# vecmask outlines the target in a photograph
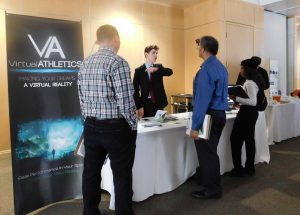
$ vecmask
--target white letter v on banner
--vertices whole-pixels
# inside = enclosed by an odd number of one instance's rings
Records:
[[[49,37],[46,43],[41,51],[39,49],[35,42],[30,34],[28,34],[28,36],[33,45],[35,49],[38,53],[40,57],[42,57],[46,50],[46,49],[48,46],[52,38],[52,36]]]

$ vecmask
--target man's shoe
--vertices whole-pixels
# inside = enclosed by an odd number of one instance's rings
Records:
[[[192,197],[199,199],[217,199],[222,197],[222,192],[212,193],[211,194],[205,191],[206,190],[203,190],[199,191],[193,191],[192,193]]]
[[[236,169],[232,169],[231,171],[224,173],[225,176],[234,177],[243,177],[244,175],[244,171],[237,171]]]

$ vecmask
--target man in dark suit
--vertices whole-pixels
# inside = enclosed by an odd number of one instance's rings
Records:
[[[168,103],[163,83],[163,76],[171,76],[173,73],[172,69],[164,68],[162,64],[153,64],[156,62],[158,53],[159,47],[155,45],[151,45],[146,47],[144,51],[146,62],[139,67],[135,69],[134,80],[133,78],[134,92],[134,98],[138,113],[139,118],[144,117],[149,117],[154,116],[157,110],[162,110],[166,107]]]

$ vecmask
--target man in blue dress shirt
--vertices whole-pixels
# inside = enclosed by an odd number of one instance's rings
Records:
[[[199,167],[198,169],[200,177],[199,183],[202,185],[200,190],[191,192],[193,197],[203,199],[216,198],[220,198],[222,195],[220,172],[220,164],[217,149],[218,144],[221,134],[226,122],[226,115],[225,111],[228,107],[227,97],[228,93],[228,73],[225,67],[216,57],[218,50],[218,41],[214,38],[210,36],[204,36],[196,41],[199,51],[199,55],[204,61],[194,80],[193,87],[193,105],[192,126],[190,135],[194,140],[197,152],[199,163]],[[210,114],[212,121],[210,135],[208,140],[198,139],[199,131],[202,127],[204,119],[206,114]]]

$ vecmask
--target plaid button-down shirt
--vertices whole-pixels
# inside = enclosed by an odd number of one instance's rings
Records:
[[[100,48],[98,52],[90,56],[84,60],[78,74],[78,89],[81,111],[84,118],[89,117],[95,117],[98,119],[105,119],[120,118],[124,117],[132,129],[133,130],[137,130],[137,119],[135,113],[136,109],[133,97],[134,91],[130,75],[130,69],[128,63],[124,59],[119,56],[110,48]]]

